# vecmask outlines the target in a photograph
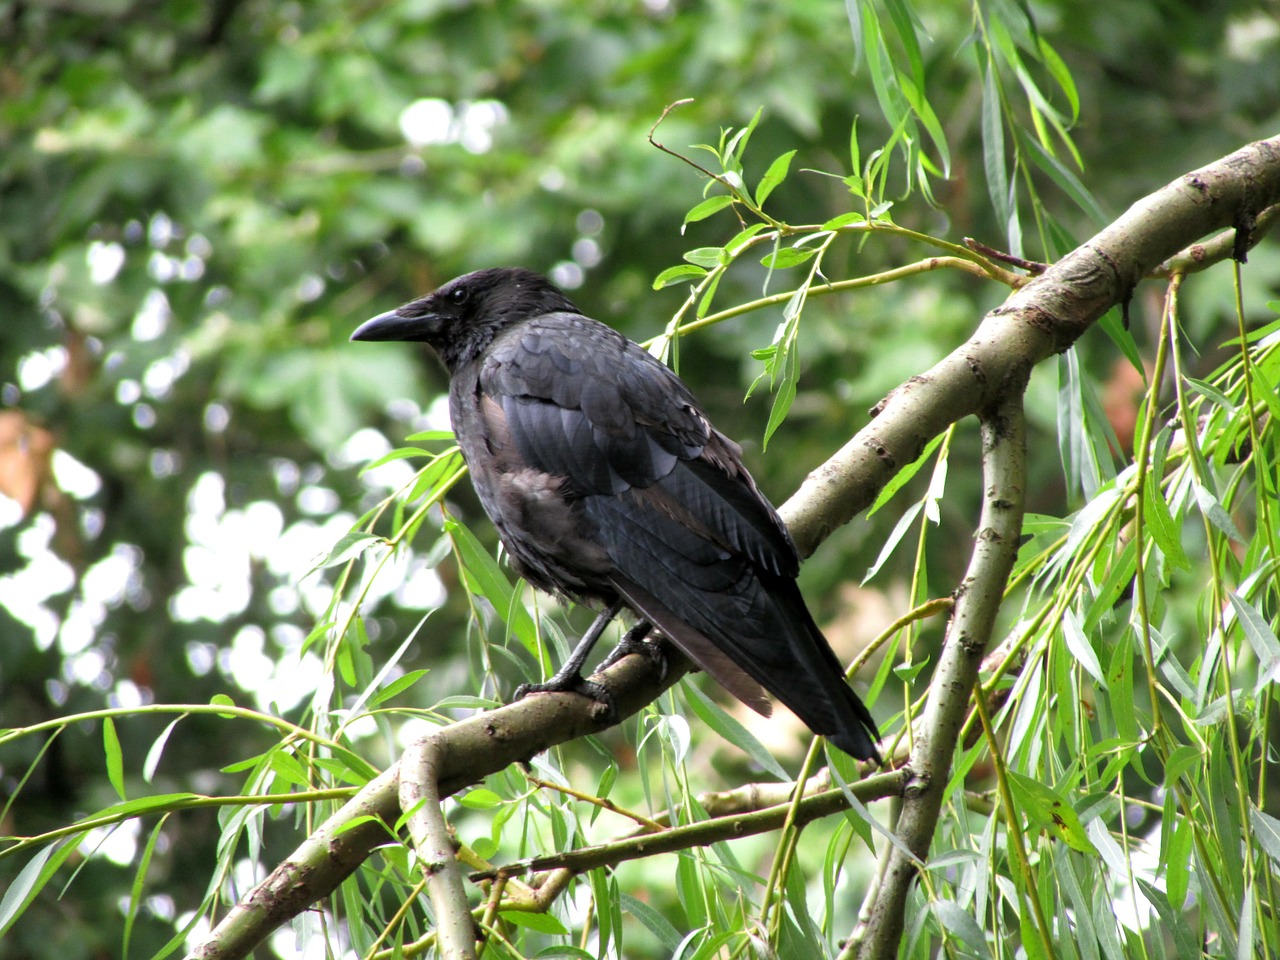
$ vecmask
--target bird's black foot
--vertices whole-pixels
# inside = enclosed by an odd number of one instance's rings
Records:
[[[645,639],[652,630],[652,624],[643,620],[627,631],[615,647],[600,664],[599,670],[603,671],[616,663],[627,655],[636,654],[644,656],[659,669],[659,680],[665,679],[668,667],[668,663],[664,642],[660,637],[650,641]]]
[[[570,673],[563,670],[547,680],[539,683],[523,683],[516,688],[513,695],[513,702],[518,701],[531,694],[540,693],[576,693],[592,700],[601,705],[609,722],[615,722],[619,716],[616,701],[611,691],[603,684],[584,678],[577,669]]]

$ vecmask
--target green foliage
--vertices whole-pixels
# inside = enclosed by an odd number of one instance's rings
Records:
[[[0,793],[0,953],[33,956],[172,956],[421,733],[506,698],[514,684],[552,666],[582,618],[509,578],[442,420],[439,377],[402,347],[345,343],[356,322],[464,270],[510,261],[552,272],[584,306],[677,363],[776,500],[866,422],[862,411],[953,347],[1005,292],[1006,266],[960,243],[969,234],[1028,258],[1055,259],[1121,204],[1274,125],[1278,47],[1262,13],[1052,4],[777,4],[276,4],[18,5],[4,11],[0,112],[0,371],[5,509],[0,537]],[[982,688],[996,735],[968,718],[930,859],[908,906],[902,956],[1276,956],[1280,813],[1276,806],[1278,320],[1259,316],[1280,261],[1264,244],[1241,274],[1222,267],[1189,278],[1157,318],[1136,298],[1132,336],[1116,314],[1030,387],[1032,510]],[[883,804],[856,801],[847,757],[828,758],[851,811],[801,826],[786,817],[757,834],[738,788],[757,780],[788,814],[787,779],[813,773],[821,755],[686,684],[622,727],[493,775],[446,807],[470,870],[579,848],[663,825],[692,831],[685,850],[584,871],[547,899],[517,878],[474,899],[492,956],[836,956],[889,836]],[[821,620],[853,623],[875,662],[869,697],[893,744],[918,717],[942,633],[926,602],[950,594],[963,570],[980,489],[972,434],[961,424],[901,471],[868,518],[841,531],[805,569],[805,590]],[[429,945],[434,926],[416,862],[392,838],[312,914],[263,948],[385,956]],[[1136,444],[1121,434],[1110,393],[1116,354],[1139,376]],[[849,612],[874,597],[904,619],[892,631]],[[701,842],[697,830],[727,816],[740,839]]]

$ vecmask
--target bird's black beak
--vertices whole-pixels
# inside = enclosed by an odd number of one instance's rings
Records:
[[[409,341],[420,340],[428,325],[422,317],[405,317],[396,310],[392,310],[374,317],[360,325],[350,336],[351,341]]]

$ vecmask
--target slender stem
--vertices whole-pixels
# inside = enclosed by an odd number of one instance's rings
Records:
[[[995,769],[997,784],[1005,814],[1006,823],[1014,853],[1027,885],[1027,897],[1031,902],[1036,929],[1044,956],[1051,958],[1056,956],[1051,937],[1049,923],[1044,914],[1037,885],[1021,825],[1020,816],[1009,784],[1008,769],[994,728],[987,710],[986,701],[979,683],[974,688],[975,707],[985,733]]]

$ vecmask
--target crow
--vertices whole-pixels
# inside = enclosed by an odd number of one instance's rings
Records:
[[[740,447],[713,427],[688,388],[669,368],[609,326],[585,316],[557,287],[536,272],[496,267],[459,276],[430,294],[361,324],[352,341],[422,341],[434,348],[450,375],[449,401],[452,425],[482,506],[496,527],[515,571],[543,591],[604,608],[601,614],[553,681],[526,689],[593,690],[579,675],[590,646],[625,607],[642,619],[627,635],[628,651],[654,627],[742,702],[767,717],[771,710],[767,689],[816,732],[853,757],[878,760],[876,723],[844,679],[842,667],[807,608],[796,583],[800,558],[783,522],[743,465]]]

